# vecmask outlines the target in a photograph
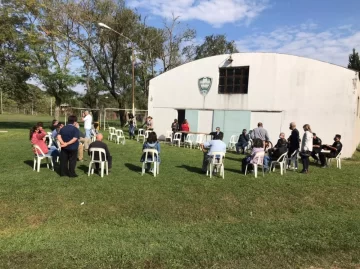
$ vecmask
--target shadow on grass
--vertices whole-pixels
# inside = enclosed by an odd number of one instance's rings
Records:
[[[33,167],[33,163],[34,165],[33,160],[25,160],[24,163],[25,164],[31,167],[32,169]]]
[[[236,161],[240,161],[246,156],[244,155],[238,155],[239,157],[238,158],[234,158],[226,156],[225,159],[230,160]]]
[[[0,122],[0,129],[29,129],[35,125],[37,123],[35,122]]]
[[[125,166],[130,170],[136,172],[141,172],[142,170],[143,169],[139,166],[129,163],[125,163]]]
[[[60,168],[58,163],[54,162],[54,172],[58,175],[60,176]],[[25,160],[23,163],[27,165],[33,169],[34,162],[32,161],[34,160]],[[47,170],[47,164],[46,160],[43,160],[40,165],[40,171],[42,168],[46,168]],[[49,167],[51,167],[51,164],[49,164]]]
[[[186,165],[180,165],[182,166],[177,166],[177,168],[183,168],[189,171],[190,172],[201,174],[205,174],[204,173],[201,168],[197,167],[194,167]]]
[[[89,166],[82,164],[81,165],[77,167],[79,169],[83,171],[85,173],[83,174],[88,174],[88,172]]]

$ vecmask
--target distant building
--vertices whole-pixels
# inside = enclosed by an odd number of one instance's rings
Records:
[[[308,123],[325,144],[331,144],[336,133],[342,134],[343,151],[342,157],[351,157],[360,141],[360,116],[359,112],[360,86],[356,72],[346,68],[316,60],[296,56],[272,53],[238,53],[231,55],[220,55],[199,60],[183,65],[165,73],[151,80],[149,89],[148,112],[154,119],[155,130],[160,138],[164,137],[174,118],[178,118],[180,123],[186,118],[189,122],[191,131],[208,133],[218,126],[224,131],[224,142],[228,142],[231,135],[241,133],[242,129],[252,129],[256,127],[258,122],[262,122],[268,131],[272,142],[276,143],[280,131],[290,135],[289,123],[295,121],[301,134],[303,133],[302,126]]]

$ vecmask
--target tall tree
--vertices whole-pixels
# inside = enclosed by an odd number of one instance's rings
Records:
[[[184,28],[180,21],[179,22],[179,17],[175,17],[174,14],[172,20],[164,23],[164,27],[163,32],[164,41],[160,57],[162,64],[162,72],[166,72],[184,63],[185,61],[184,56],[185,56],[183,48],[187,42],[191,42],[196,36],[196,31],[187,27]]]
[[[106,89],[113,97],[117,101],[119,109],[125,109],[124,95],[132,87],[131,66],[131,46],[138,41],[138,37],[140,18],[135,12],[125,7],[124,1],[104,0],[100,1],[92,0],[86,0],[70,1],[56,9],[56,18],[60,19],[60,23],[66,25],[67,20],[72,22],[72,27],[70,31],[66,31],[66,28],[62,27],[57,28],[61,34],[68,37],[71,41],[73,46],[87,55],[96,69],[97,76],[101,79]],[[102,29],[96,24],[100,22],[104,23],[122,35],[118,34],[106,29]],[[121,110],[120,115],[121,123],[125,124],[125,113]]]
[[[228,54],[237,53],[238,51],[235,44],[235,41],[227,41],[225,35],[209,35],[211,36],[206,36],[203,44],[194,47],[194,58],[195,60],[200,59],[207,57],[224,54]]]
[[[71,40],[65,35],[59,35],[59,28],[66,32],[72,31],[72,22],[66,19],[66,15],[54,13],[56,10],[63,5],[65,1],[61,0],[47,0],[46,4],[39,1],[28,1],[24,0],[30,13],[28,19],[31,24],[31,35],[39,36],[38,39],[32,40],[29,47],[33,54],[34,64],[33,70],[36,74],[38,80],[42,83],[48,94],[55,98],[55,118],[59,120],[60,112],[60,107],[62,103],[70,99],[76,93],[70,88],[77,83],[78,77],[71,72],[70,67],[75,55],[74,54]],[[62,15],[61,20],[65,23],[60,24],[58,20],[53,19]]]
[[[360,80],[360,58],[358,52],[357,53],[354,47],[353,52],[353,53],[349,55],[349,61],[348,68],[358,71],[359,78]]]
[[[31,75],[29,67],[30,65],[30,55],[27,50],[28,38],[26,33],[29,26],[21,6],[15,1],[3,1],[2,7],[0,9],[0,90],[9,97],[20,102],[24,102],[28,101],[28,97],[29,88],[26,82],[30,77]]]

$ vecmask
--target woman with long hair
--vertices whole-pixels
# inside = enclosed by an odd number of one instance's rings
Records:
[[[161,162],[160,157],[160,153],[161,149],[160,148],[160,144],[157,139],[157,135],[155,132],[150,132],[146,142],[143,146],[143,150],[146,149],[153,149],[157,150],[158,154],[158,159],[156,160],[151,160],[154,161]],[[147,165],[146,169],[152,172],[151,167],[151,163],[147,163]],[[140,161],[143,162],[145,161],[145,154],[143,153]]]
[[[29,137],[31,142],[31,144],[36,145],[41,149],[42,153],[47,154],[49,153],[51,156],[56,157],[60,154],[59,153],[56,147],[53,146],[49,149],[45,142],[45,139],[44,139],[47,134],[46,133],[42,128],[41,124],[36,124],[38,125],[34,126],[30,129],[30,133]],[[41,154],[40,150],[36,152],[39,154]]]
[[[302,160],[303,166],[303,170],[300,172],[306,174],[308,173],[309,165],[309,158],[313,149],[313,135],[309,124],[305,124],[303,127],[305,133],[304,133],[301,145],[301,150],[300,155]]]

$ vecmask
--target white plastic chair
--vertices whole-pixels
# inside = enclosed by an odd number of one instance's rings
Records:
[[[264,178],[264,166],[263,161],[265,152],[260,152],[256,153],[256,154],[254,158],[257,158],[257,163],[251,165],[255,166],[254,167],[254,170],[255,178],[257,178],[258,166],[262,167],[263,176]],[[246,165],[245,174],[245,175],[247,174],[247,170],[248,166],[250,163]]]
[[[253,140],[251,139],[249,139],[248,144],[244,149],[244,154],[246,152],[250,153],[252,149],[253,145]]]
[[[105,149],[99,148],[90,148],[91,160],[89,164],[88,176],[90,176],[90,174],[94,174],[95,164],[98,163],[100,167],[100,174],[102,178],[104,175],[104,171],[106,168],[106,175],[108,175],[108,162],[106,158],[106,153]],[[97,154],[99,158],[98,160],[95,160],[95,152],[99,153]]]
[[[171,145],[173,139],[173,135],[172,131],[168,131],[166,132],[165,143],[168,139],[170,142]]]
[[[228,145],[228,149],[230,150],[234,150],[235,148],[235,146],[238,140],[239,136],[235,135],[232,135],[230,138],[229,144]]]
[[[142,137],[143,140],[143,144],[145,141],[145,134],[144,129],[138,129],[137,142],[139,142]]]
[[[194,144],[194,147],[200,149],[201,151],[200,145],[204,143],[205,137],[205,135],[203,134],[199,134],[196,136],[196,140]]]
[[[50,148],[53,144],[53,139],[52,134],[47,134],[45,137],[45,141],[47,141],[47,147]]]
[[[115,132],[116,128],[114,127],[109,127],[109,131],[108,140],[112,141],[115,136],[116,136]]]
[[[212,159],[208,166],[206,175],[208,176],[209,175],[211,179],[214,168],[217,168],[217,171],[220,171],[220,177],[221,175],[224,180],[224,165],[225,153],[223,152],[213,152]]]
[[[145,144],[145,140],[149,137],[149,134],[153,131],[146,130],[145,133],[145,137],[144,142]]]
[[[337,168],[341,169],[341,152],[334,158],[326,158],[326,162],[329,167],[331,162],[332,159],[336,159],[337,164]]]
[[[34,172],[36,169],[38,173],[39,171],[40,173],[40,167],[42,158],[47,160],[47,168],[50,169],[49,167],[49,159],[52,167],[51,171],[52,169],[54,172],[54,166],[52,158],[53,157],[49,154],[44,154],[40,147],[36,145],[33,145],[34,151],[34,163],[33,168]],[[38,153],[39,152],[41,153]],[[36,168],[37,166],[37,169]]]
[[[286,169],[290,169],[290,166],[293,161],[294,165],[294,169],[297,169],[298,167],[298,156],[299,150],[297,149],[298,150],[294,151],[290,157],[291,158],[287,158],[287,161],[289,161],[288,166],[287,164],[288,168]]]
[[[192,148],[194,141],[193,143],[194,139],[194,134],[187,134],[187,136],[184,142],[184,147],[185,149],[188,145],[190,149]]]
[[[57,140],[55,140],[56,146],[57,144],[57,149],[59,153],[59,156],[58,154],[56,162],[59,163],[59,158],[61,151],[61,145],[59,141]]]
[[[275,168],[277,164],[278,165],[280,166],[280,171],[282,176],[284,171],[284,173],[286,173],[287,157],[288,152],[287,154],[287,152],[283,154],[276,160],[278,161],[272,161],[270,166],[270,170],[269,171],[275,172]]]
[[[115,142],[118,144],[120,144],[120,141],[124,146],[125,144],[125,138],[124,134],[122,130],[117,129],[116,131],[115,129]]]
[[[144,159],[144,161],[142,165],[142,171],[141,175],[143,175],[145,172],[145,168],[147,163],[152,163],[153,165],[153,173],[155,178],[159,173],[159,164],[158,160],[159,158],[158,151],[154,149],[144,149],[143,152],[145,154]]]
[[[179,148],[180,146],[181,140],[182,134],[183,133],[178,132],[174,134],[173,142],[173,146],[176,142],[178,145]]]

